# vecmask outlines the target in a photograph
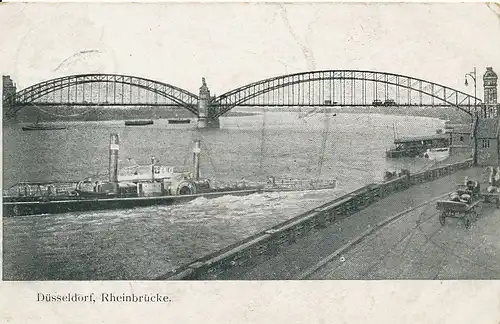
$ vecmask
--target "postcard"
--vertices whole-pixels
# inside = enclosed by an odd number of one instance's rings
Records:
[[[0,4],[0,71],[2,75],[2,295],[8,306],[0,317],[7,323],[209,322],[240,323],[311,322],[365,322],[398,323],[408,318],[413,322],[498,323],[500,266],[500,111],[498,75],[500,68],[500,5],[492,3],[4,3]]]

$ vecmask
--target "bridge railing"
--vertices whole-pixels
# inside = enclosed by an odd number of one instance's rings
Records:
[[[406,175],[393,180],[378,184],[370,184],[331,201],[272,227],[267,230],[258,233],[218,251],[193,261],[157,278],[159,280],[205,280],[216,279],[227,271],[234,271],[235,268],[258,263],[263,257],[276,255],[282,247],[292,244],[299,238],[305,236],[314,229],[325,228],[334,222],[345,218],[394,193],[402,191],[414,185],[432,181],[439,178],[450,175],[458,171],[472,167],[472,159],[461,162],[447,165],[415,174]]]

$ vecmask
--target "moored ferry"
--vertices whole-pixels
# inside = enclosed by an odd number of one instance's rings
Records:
[[[449,134],[438,133],[440,134],[423,136],[405,137],[394,138],[394,143],[395,147],[386,151],[386,155],[388,158],[411,157],[422,156],[430,149],[436,149],[449,148],[450,138]]]

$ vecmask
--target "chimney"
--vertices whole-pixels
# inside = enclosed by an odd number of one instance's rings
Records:
[[[119,144],[119,135],[117,134],[111,134],[110,136],[109,157],[109,181],[113,183],[117,183],[118,181],[118,166]]]
[[[152,164],[151,168],[152,182],[156,181],[155,180],[155,168],[156,160],[154,156],[152,157],[151,158],[151,166]]]
[[[198,139],[194,141],[193,156],[193,160],[194,176],[195,180],[199,180],[200,176],[200,161],[199,156],[201,151],[200,144],[200,140]]]

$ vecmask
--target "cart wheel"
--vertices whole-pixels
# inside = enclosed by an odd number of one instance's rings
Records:
[[[467,217],[465,217],[464,220],[466,229],[469,229],[470,227],[470,219]]]
[[[442,226],[446,225],[445,224],[445,212],[443,212],[439,217],[439,221]]]

